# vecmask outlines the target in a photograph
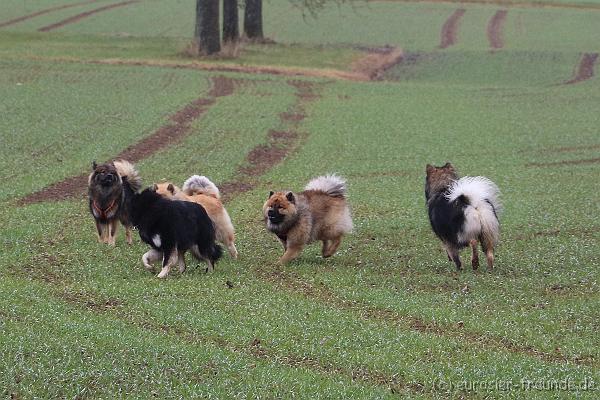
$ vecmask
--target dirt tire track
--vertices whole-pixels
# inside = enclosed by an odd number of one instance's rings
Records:
[[[82,19],[97,13],[116,8],[126,6],[132,4],[137,3],[141,0],[129,0],[118,3],[111,4],[88,11],[78,14],[55,23],[38,29],[39,32],[47,32],[58,28],[68,24],[74,23]]]
[[[55,11],[84,5],[97,2],[100,0],[88,0],[76,3],[62,5],[49,8],[38,11],[31,14],[24,15],[4,22],[0,22],[0,28],[18,23],[23,21],[29,19]]]
[[[594,67],[600,53],[584,53],[578,65],[577,72],[574,77],[570,80],[566,81],[565,84],[573,84],[590,79],[594,76]]]
[[[255,269],[255,274],[265,281],[270,282],[281,289],[299,294],[308,299],[316,301],[337,309],[350,311],[359,315],[365,319],[384,322],[400,328],[408,327],[413,331],[459,340],[477,347],[485,347],[489,350],[497,350],[530,356],[547,362],[558,363],[572,362],[578,365],[596,365],[593,356],[583,356],[575,358],[570,358],[560,353],[548,353],[535,349],[530,346],[521,345],[502,337],[490,336],[464,330],[462,326],[440,325],[434,322],[428,322],[413,316],[401,315],[391,310],[372,306],[367,303],[343,298],[334,293],[322,283],[317,287],[303,280],[295,274],[286,274],[279,270],[270,270],[266,268]]]
[[[384,72],[402,61],[404,55],[401,48],[390,46],[386,46],[382,48],[368,49],[368,54],[365,56],[353,62],[351,66],[352,71],[366,77],[366,80],[382,80]]]
[[[298,132],[299,123],[306,117],[305,105],[321,97],[315,91],[315,83],[297,80],[291,80],[286,83],[296,89],[296,104],[289,110],[280,114],[281,121],[288,125],[286,130],[269,130],[266,144],[260,144],[251,149],[246,156],[244,165],[239,166],[234,179],[219,185],[224,203],[235,196],[253,190],[257,183],[257,178],[284,160],[288,155],[299,147],[304,135]]]
[[[490,19],[487,28],[487,34],[489,43],[492,50],[496,50],[500,49],[504,47],[503,30],[504,23],[508,12],[507,10],[498,10]]]
[[[128,147],[112,159],[126,159],[132,162],[137,162],[179,142],[190,133],[192,122],[198,118],[207,111],[209,107],[215,104],[217,98],[233,94],[236,82],[227,77],[219,76],[211,79],[212,86],[209,92],[209,97],[196,99],[169,117],[170,122],[160,127],[152,134],[133,145]],[[25,196],[16,203],[21,206],[48,201],[59,201],[84,196],[87,187],[88,173],[84,173],[80,175],[70,177]]]
[[[440,35],[440,43],[439,47],[443,49],[447,48],[453,45],[457,42],[457,34],[461,19],[465,13],[466,9],[461,8],[456,10],[448,17],[443,26]]]
[[[526,167],[542,167],[557,166],[578,165],[591,164],[600,163],[600,158],[592,158],[590,159],[564,160],[563,161],[541,162],[533,162],[525,164]]]

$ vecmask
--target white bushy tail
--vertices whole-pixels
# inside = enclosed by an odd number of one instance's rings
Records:
[[[126,178],[131,188],[134,192],[138,192],[141,189],[142,185],[141,179],[138,172],[133,164],[128,161],[124,160],[117,160],[112,163],[117,171],[121,178]]]
[[[182,188],[183,192],[189,195],[201,194],[214,197],[215,198],[220,199],[220,194],[219,190],[216,185],[205,176],[193,175],[185,181]]]
[[[464,177],[454,182],[451,186],[447,196],[448,201],[453,201],[462,196],[466,199],[469,205],[465,210],[465,223],[461,236],[466,240],[483,236],[490,244],[495,245],[499,239],[499,217],[502,210],[502,206],[499,199],[500,193],[499,189],[490,179],[479,176],[477,177]]]
[[[330,174],[332,175],[327,175],[318,177],[313,179],[306,185],[305,190],[309,190],[320,191],[324,192],[330,196],[335,197],[346,198],[346,181],[342,178],[334,174]]]

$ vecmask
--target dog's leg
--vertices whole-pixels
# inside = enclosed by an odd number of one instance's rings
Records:
[[[98,241],[101,243],[105,243],[104,238],[104,230],[103,225],[100,221],[96,220],[95,219],[95,224],[97,229],[98,237]]]
[[[329,241],[329,246],[328,244],[327,252],[325,252],[325,247],[323,250],[323,257],[326,258],[332,256],[336,252],[338,248],[341,243],[342,236],[333,239]]]
[[[132,239],[132,231],[131,226],[125,225],[124,224],[125,230],[126,240],[129,245],[132,245],[133,240]]]
[[[489,271],[493,270],[494,266],[493,267],[494,261],[493,247],[491,246],[487,248],[488,249],[484,252],[486,253],[487,265]]]
[[[115,246],[116,242],[116,236],[118,225],[118,219],[114,219],[110,221],[108,226],[109,230],[108,244],[112,246]]]
[[[331,240],[327,239],[325,239],[321,242],[323,242],[322,249],[322,255],[324,258],[328,257],[328,252],[329,248],[331,245]]]
[[[473,270],[477,270],[479,266],[478,248],[478,244],[477,240],[474,239],[470,241],[470,246],[472,250],[472,255],[471,262]]]
[[[457,268],[457,270],[462,270],[462,264],[460,258],[458,249],[455,248],[450,246],[447,246],[447,251],[449,256],[451,257]]]
[[[142,257],[142,261],[145,268],[148,270],[152,271],[154,268],[153,263],[158,260],[162,257],[162,253],[154,249],[151,249],[145,253]]]
[[[226,237],[225,244],[232,258],[237,259],[238,255],[238,252],[235,245],[234,240],[234,235],[229,233]]]
[[[177,263],[179,258],[177,248],[172,248],[174,249],[166,250],[163,254],[163,259],[161,272],[156,276],[159,278],[165,278],[169,274],[171,267]]]
[[[178,257],[178,264],[180,273],[184,273],[186,269],[185,258],[185,253],[183,252],[179,252]]]
[[[285,252],[283,256],[279,259],[279,263],[281,264],[285,264],[290,261],[296,258],[300,254],[303,249],[304,246],[301,244],[288,244]]]

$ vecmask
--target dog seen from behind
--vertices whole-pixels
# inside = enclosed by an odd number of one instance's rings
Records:
[[[155,191],[166,198],[194,202],[199,204],[205,209],[213,223],[215,228],[216,240],[224,244],[233,259],[237,258],[238,254],[235,244],[235,232],[229,215],[223,205],[220,199],[220,192],[214,183],[204,176],[193,175],[185,181],[182,189],[169,182],[159,183],[154,185]]]
[[[322,241],[322,256],[326,258],[332,256],[338,248],[344,235],[352,230],[352,220],[346,197],[346,183],[342,178],[335,175],[328,175],[313,179],[306,186],[303,192],[295,193],[288,191],[270,192],[269,197],[263,207],[263,214],[267,230],[273,233],[278,237],[284,248],[284,253],[279,262],[284,264],[298,257],[306,245],[315,241]]]
[[[443,243],[449,259],[455,263],[458,270],[462,269],[459,253],[459,249],[470,246],[472,250],[472,256],[471,260],[473,269],[477,269],[479,265],[478,250],[478,242],[486,256],[488,269],[492,270],[494,263],[494,249],[499,240],[499,222],[498,218],[501,211],[500,194],[498,187],[490,180],[484,177],[466,177],[460,178],[452,164],[447,163],[441,167],[436,167],[429,164],[426,167],[426,176],[425,193],[429,218],[433,231]]]
[[[119,220],[125,228],[127,243],[132,244],[131,230],[132,226],[127,210],[130,199],[124,192],[123,181],[127,180],[133,192],[138,191],[141,187],[141,181],[133,165],[123,159],[98,165],[93,161],[93,170],[88,179],[88,187],[89,209],[95,220],[99,241],[114,246],[116,241],[116,234]]]

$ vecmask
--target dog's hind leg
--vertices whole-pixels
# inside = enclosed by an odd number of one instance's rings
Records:
[[[471,262],[473,270],[477,270],[479,266],[478,248],[478,244],[477,240],[474,239],[470,241],[470,246],[472,250],[472,255]]]
[[[342,237],[340,235],[339,237],[329,240],[326,243],[324,240],[324,244],[322,254],[324,258],[327,258],[332,256],[337,250],[341,242]]]
[[[163,254],[162,271],[156,276],[159,278],[165,278],[169,274],[171,267],[177,263],[179,258],[179,253],[175,247],[169,250],[165,250]]]
[[[234,240],[234,233],[229,233],[231,234],[227,234],[224,243],[226,246],[232,258],[237,259],[238,255],[238,252],[235,245]]]
[[[462,265],[459,254],[459,250],[449,245],[447,245],[447,252],[456,266],[457,270],[462,270]]]
[[[131,226],[125,225],[124,224],[125,230],[126,240],[129,245],[132,245],[133,240],[132,239],[132,231]]]
[[[493,242],[492,242],[484,236],[481,239],[481,245],[482,249],[486,256],[487,264],[488,271],[493,270],[494,264],[494,246]]]
[[[144,266],[147,270],[153,270],[154,268],[153,263],[162,258],[162,254],[159,250],[151,249],[145,253],[142,257],[142,261]]]
[[[186,269],[185,258],[185,253],[183,252],[178,252],[178,264],[180,273],[184,273]]]

